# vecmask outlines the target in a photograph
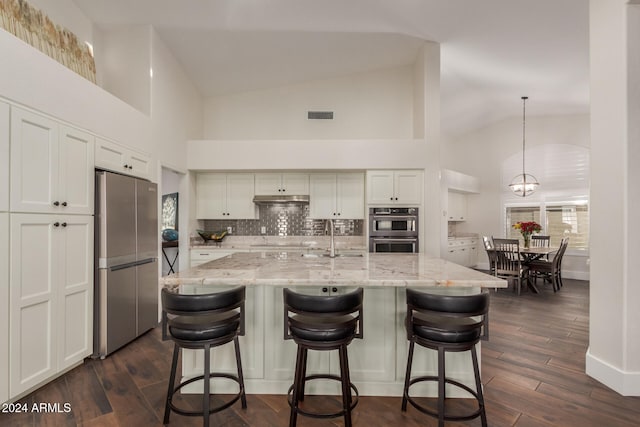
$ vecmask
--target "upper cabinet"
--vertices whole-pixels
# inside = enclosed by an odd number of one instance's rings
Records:
[[[309,175],[302,173],[255,173],[255,195],[309,195]]]
[[[11,115],[11,131],[10,142],[11,174],[10,208],[11,212],[50,212],[70,214],[93,214],[94,196],[94,137],[87,133],[59,123],[43,116],[13,107]]]
[[[423,171],[417,170],[383,170],[381,171],[367,171],[367,203],[370,205],[386,205],[390,204],[399,205],[421,205],[423,197]]]
[[[9,147],[10,125],[10,108],[8,104],[0,102],[0,212],[5,212],[9,210]]]
[[[461,193],[449,191],[448,194],[448,208],[447,215],[448,221],[452,222],[459,221],[465,221],[467,218],[467,202],[466,195]]]
[[[118,144],[98,137],[96,141],[95,164],[96,168],[104,169],[145,179],[152,180],[153,176],[153,171],[151,158],[144,154]]]
[[[324,173],[310,174],[309,181],[310,204],[309,211],[309,217],[314,218],[355,219],[364,219],[364,175],[361,173],[340,173],[336,174]]]
[[[255,191],[254,174],[236,173],[199,173],[196,178],[196,219],[257,219],[257,209],[253,201]]]

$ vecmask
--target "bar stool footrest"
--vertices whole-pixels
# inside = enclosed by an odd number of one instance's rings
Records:
[[[319,413],[309,412],[302,409],[293,407],[292,398],[292,393],[294,386],[292,384],[288,390],[287,397],[288,403],[292,410],[301,415],[314,418],[323,418],[321,419],[341,417],[345,415],[345,411],[344,409],[338,412],[332,413]],[[307,380],[323,379],[328,379],[341,382],[341,376],[325,374],[314,374],[316,375],[311,375],[304,378],[305,384]],[[350,411],[354,409],[358,403],[359,399],[359,393],[357,388],[354,384],[350,382],[349,385],[355,396],[352,393],[352,402],[349,409]]]
[[[212,373],[208,376],[211,378],[226,378],[235,381],[239,386],[239,392],[230,400],[209,410],[209,415],[223,410],[231,406],[241,398],[244,393],[241,383],[237,375],[225,373]],[[203,416],[203,412],[202,409],[198,411],[191,411],[180,408],[173,404],[173,395],[185,386],[199,380],[204,380],[204,375],[200,375],[179,384],[178,386],[174,388],[168,399],[169,406],[174,412],[184,416]],[[210,397],[217,396],[211,393]]]
[[[466,385],[458,381],[448,378],[444,378],[445,383],[458,387],[470,393],[475,398],[478,403],[479,408],[474,413],[463,415],[447,415],[445,412],[444,420],[449,421],[460,421],[474,419],[481,415],[482,411],[482,407],[477,392]],[[419,404],[409,394],[408,389],[404,397],[414,407],[421,412],[436,418],[438,418],[439,414]],[[436,376],[420,376],[411,380],[409,384],[409,388],[416,383],[429,381],[438,382],[439,378]]]

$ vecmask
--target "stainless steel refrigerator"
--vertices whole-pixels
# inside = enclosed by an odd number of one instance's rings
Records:
[[[148,181],[104,171],[96,171],[95,262],[96,267],[94,300],[94,357],[104,357],[128,343],[158,324],[158,246],[157,185]]]

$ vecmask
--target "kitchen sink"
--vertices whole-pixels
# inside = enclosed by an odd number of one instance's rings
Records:
[[[321,258],[325,257],[329,258],[331,254],[325,253],[304,253],[300,256],[307,258]],[[343,257],[363,257],[363,254],[359,253],[347,253],[343,254],[336,254],[335,256],[336,258]]]

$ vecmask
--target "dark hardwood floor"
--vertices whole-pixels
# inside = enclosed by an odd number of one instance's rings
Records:
[[[482,343],[482,372],[489,426],[640,426],[640,397],[623,397],[585,375],[585,355],[588,343],[588,282],[565,280],[565,286],[555,295],[547,284],[538,296],[525,291],[520,297],[507,290],[492,293],[490,323],[490,341]],[[161,425],[172,346],[171,342],[162,342],[157,328],[103,361],[91,360],[19,401],[31,405],[35,403],[70,403],[71,411],[67,413],[0,414],[0,426],[130,426],[141,427]],[[249,395],[247,410],[241,410],[239,403],[227,410],[211,416],[211,424],[218,426],[287,426],[289,413],[285,397],[278,395]],[[400,412],[400,397],[362,397],[354,413],[354,426],[423,426],[438,425],[435,421],[410,407],[406,413]],[[298,426],[343,426],[342,420],[319,420],[299,418]],[[203,420],[171,414],[171,426],[200,426]],[[334,397],[322,397],[320,405],[338,405]],[[480,426],[479,419],[464,423],[450,423],[446,425]],[[198,404],[194,396],[189,396],[182,403],[194,406]],[[452,405],[464,406],[464,400],[451,400]],[[309,398],[307,404],[315,403]]]

